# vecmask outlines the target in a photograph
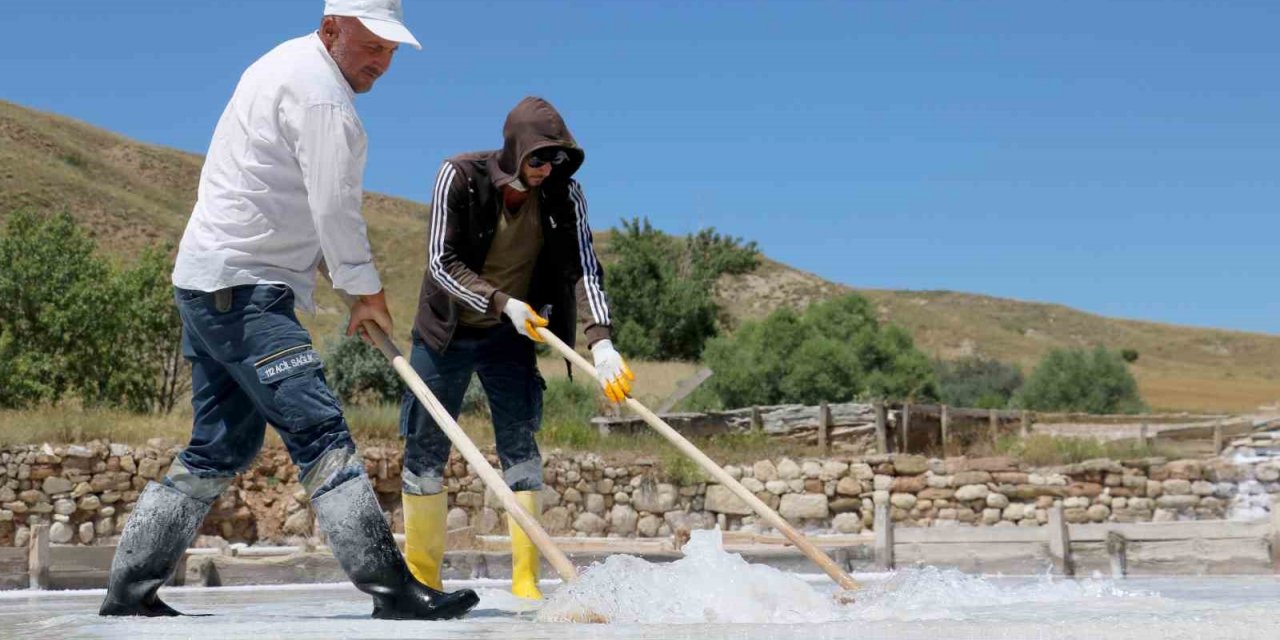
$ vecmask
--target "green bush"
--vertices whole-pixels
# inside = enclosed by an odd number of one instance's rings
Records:
[[[564,446],[577,449],[586,448],[596,443],[600,436],[590,421],[599,411],[597,394],[593,388],[567,378],[557,378],[548,382],[543,399],[543,414],[540,438],[545,444]]]
[[[1098,414],[1137,413],[1147,409],[1142,400],[1135,380],[1122,357],[1100,346],[1092,350],[1078,349],[1056,349],[1048,353],[1038,364],[1014,399],[1015,404],[1021,408],[1043,411],[1066,411]]]
[[[336,395],[346,404],[357,405],[387,403],[399,403],[403,397],[404,385],[387,360],[378,350],[368,345],[358,338],[340,335],[325,356],[326,378]]]
[[[720,311],[713,297],[713,285],[722,274],[748,272],[758,264],[759,254],[754,243],[742,244],[740,239],[722,236],[710,229],[682,238],[675,238],[653,228],[647,219],[623,220],[621,230],[614,234],[608,249],[617,259],[606,272],[607,288],[610,294],[614,340],[621,351],[633,358],[697,360],[707,340],[716,334]]]
[[[1124,361],[1131,364],[1135,362],[1139,359],[1139,352],[1134,349],[1127,348],[1121,350],[1120,354]]]
[[[43,216],[23,211],[11,215],[0,238],[0,362],[0,407],[19,408],[55,403],[75,396],[85,405],[162,412],[170,411],[186,386],[186,366],[180,359],[181,330],[170,287],[167,247],[146,250],[132,266],[117,266],[97,254],[94,240],[67,214]]]
[[[936,398],[934,375],[927,358],[915,348],[908,333],[893,325],[881,326],[866,298],[853,294],[813,305],[802,315],[785,308],[774,312],[762,321],[745,323],[731,336],[716,338],[708,343],[703,361],[716,372],[706,385],[726,407],[789,403],[843,402],[859,398],[907,399],[914,400]]]
[[[1023,374],[1017,366],[978,356],[971,356],[949,361],[938,360],[933,365],[937,376],[940,398],[943,403],[959,407],[992,408],[1000,409],[1007,407],[1013,396],[1023,383]]]
[[[708,477],[705,471],[696,463],[678,451],[664,450],[660,456],[659,465],[661,476],[666,481],[681,487],[694,485],[698,483],[707,481]]]

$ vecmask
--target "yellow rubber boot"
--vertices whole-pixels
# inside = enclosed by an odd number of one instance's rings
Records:
[[[538,584],[541,562],[539,552],[526,533],[519,527],[514,518],[508,515],[509,530],[512,546],[512,593],[519,597],[530,599],[543,599]],[[521,491],[514,494],[518,503],[537,519],[541,515],[537,491]]]
[[[418,495],[402,494],[406,539],[404,556],[412,574],[418,581],[436,590],[443,590],[440,571],[445,549],[447,505],[447,494],[442,492],[434,495]]]

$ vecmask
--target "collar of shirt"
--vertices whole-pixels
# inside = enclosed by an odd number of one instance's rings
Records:
[[[310,37],[313,44],[317,49],[321,56],[332,71],[349,99],[354,101],[355,97],[355,93],[321,39],[318,32],[313,32]]]

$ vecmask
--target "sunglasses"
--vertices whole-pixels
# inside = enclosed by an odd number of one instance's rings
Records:
[[[546,164],[550,164],[553,166],[558,166],[567,162],[569,158],[567,152],[562,149],[547,149],[537,151],[531,154],[528,159],[528,165],[532,168],[538,168]]]

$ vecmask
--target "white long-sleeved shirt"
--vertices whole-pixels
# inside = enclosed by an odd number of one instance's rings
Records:
[[[209,292],[234,285],[276,283],[292,287],[298,307],[314,311],[314,273],[323,256],[335,287],[354,295],[376,294],[383,287],[373,262],[361,208],[367,137],[354,108],[354,93],[317,35],[313,34],[282,43],[250,66],[244,73],[216,128],[201,174],[197,200],[179,247],[172,283],[177,287]]]

